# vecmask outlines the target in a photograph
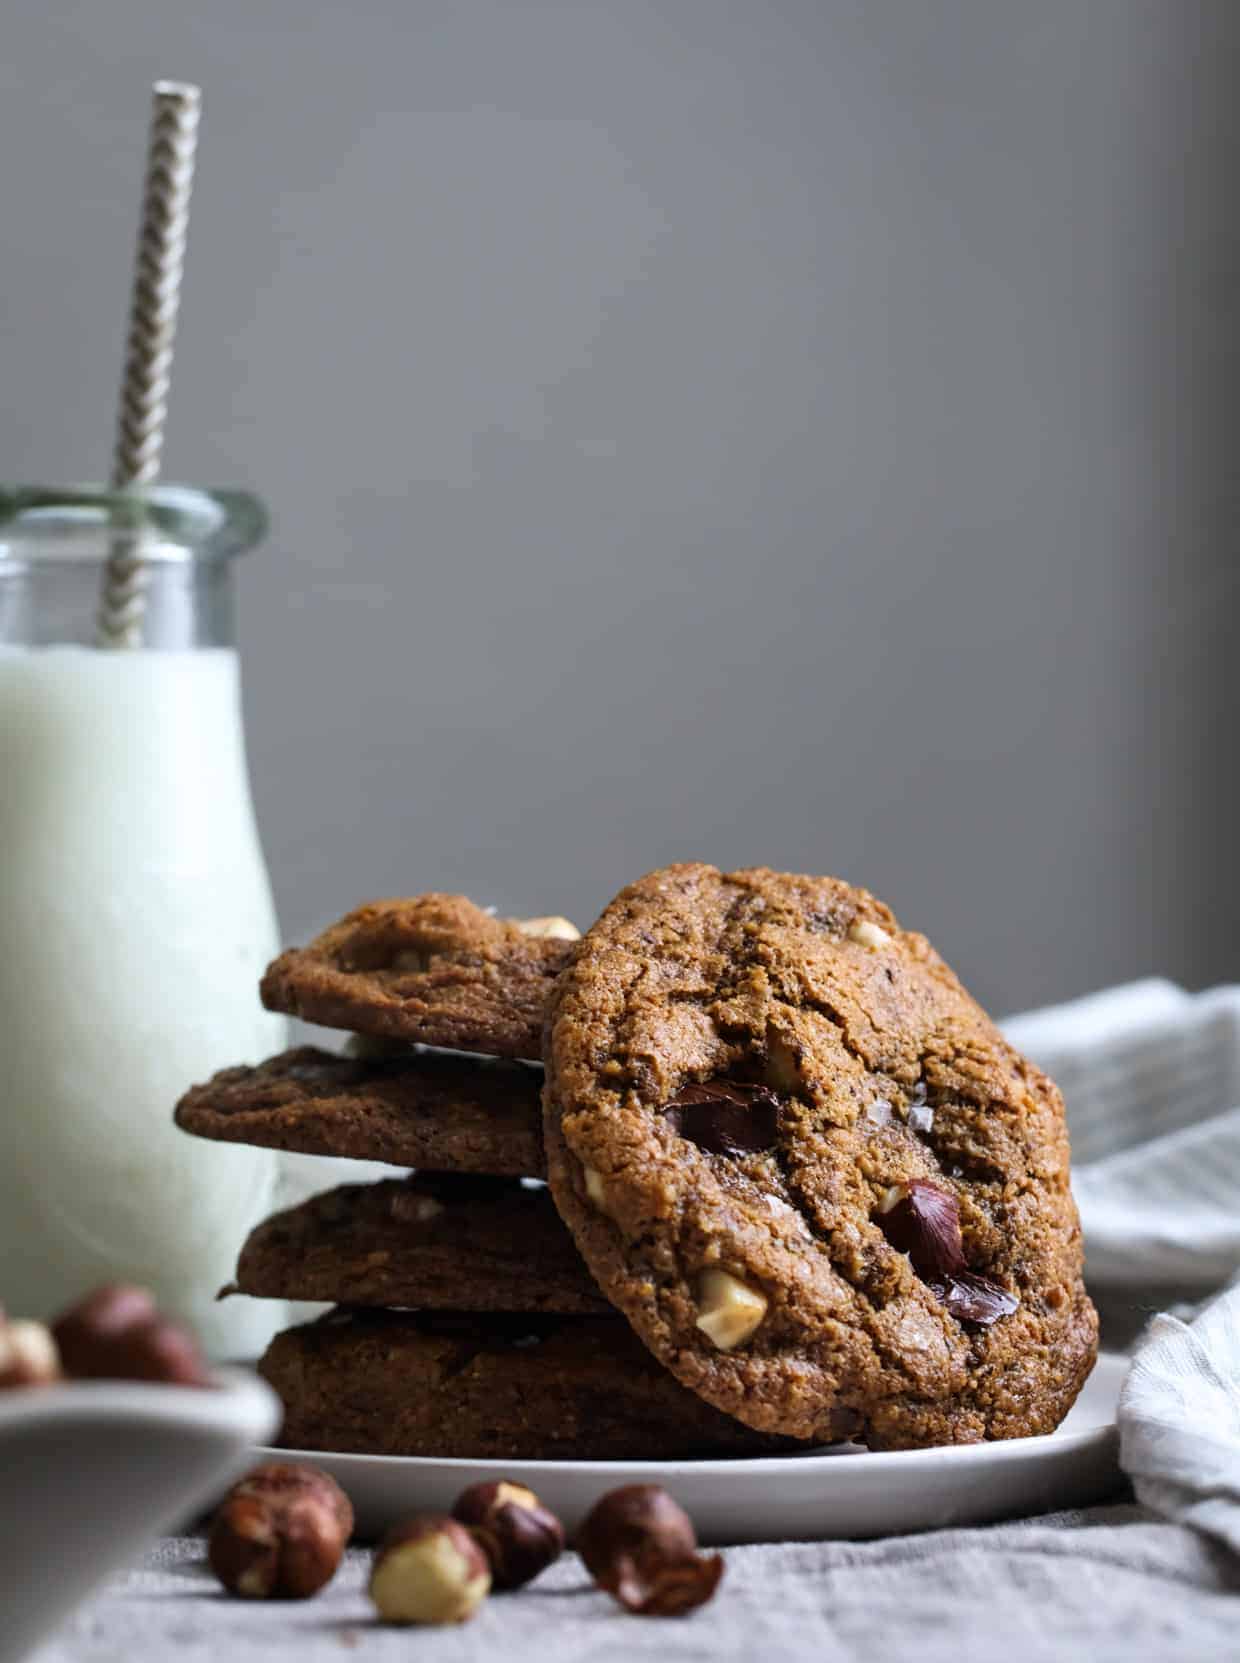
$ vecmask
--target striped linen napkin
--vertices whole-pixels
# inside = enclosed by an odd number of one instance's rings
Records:
[[[1080,1207],[1086,1245],[1087,1281],[1104,1316],[1124,1303],[1145,1311],[1190,1301],[1179,1315],[1162,1310],[1139,1337],[1119,1407],[1120,1459],[1144,1505],[1240,1550],[1240,986],[1192,995],[1166,981],[1149,979],[1005,1022],[1007,1035],[1053,1076],[1065,1094],[1074,1153],[1073,1187]]]

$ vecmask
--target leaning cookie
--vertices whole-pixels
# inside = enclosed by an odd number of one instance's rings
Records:
[[[825,1441],[854,1434],[877,1449],[1007,1438],[1053,1430],[1072,1403],[1095,1358],[1096,1319],[1082,1283],[1082,1255],[1061,1099],[1052,1082],[1011,1048],[923,937],[902,930],[882,903],[839,880],[685,865],[654,873],[622,892],[587,936],[553,999],[546,1040],[545,1143],[554,1198],[597,1282],[665,1367],[707,1401],[757,1428]]]
[[[367,1311],[340,1311],[275,1336],[258,1369],[284,1402],[283,1445],[288,1448],[369,1454],[471,1458],[492,1461],[523,1459],[657,1460],[768,1453],[798,1446],[757,1433],[700,1401],[657,1366],[619,1316],[574,1317],[420,1314]]]
[[[177,1105],[174,1118],[180,1128],[197,1136],[299,1153],[386,1162],[396,1166],[519,1177],[541,1175],[544,1170],[539,1103],[541,1071],[519,1063],[412,1050],[397,1057],[355,1059],[304,1046],[281,1054],[255,1067],[231,1067],[189,1090]]]
[[[449,1174],[421,1174],[411,1178],[337,1187],[271,1217],[253,1229],[239,1256],[234,1290],[252,1296],[370,1307],[493,1312],[610,1313],[611,1308],[593,1283],[545,1187],[509,1179]]]
[[[462,896],[429,894],[410,899],[377,901],[357,908],[305,947],[286,950],[268,968],[259,990],[265,1007],[320,1024],[364,1034],[509,1057],[538,1059],[544,1008],[555,978],[570,958],[579,932],[565,918],[512,920],[495,918]]]

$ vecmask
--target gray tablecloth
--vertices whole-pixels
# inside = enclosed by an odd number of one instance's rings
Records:
[[[454,1629],[391,1629],[375,1624],[364,1592],[368,1555],[354,1550],[331,1586],[314,1602],[278,1605],[237,1602],[219,1593],[205,1569],[200,1539],[169,1539],[84,1609],[39,1657],[39,1663],[281,1663],[334,1663],[352,1651],[376,1663],[417,1658],[429,1663],[536,1658],[542,1663],[768,1659],[775,1663],[963,1663],[994,1657],[1005,1663],[1159,1663],[1240,1656],[1240,1562],[1199,1534],[1126,1504],[1014,1523],[865,1543],[795,1543],[729,1549],[725,1581],[713,1604],[682,1620],[633,1618],[589,1586],[578,1560],[570,1554],[530,1589],[490,1599],[472,1623]]]

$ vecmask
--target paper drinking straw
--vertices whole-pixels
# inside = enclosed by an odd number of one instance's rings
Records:
[[[201,99],[199,87],[162,80],[154,85],[141,222],[137,250],[111,480],[114,490],[153,482],[159,475],[184,260]],[[97,619],[98,645],[129,649],[140,645],[146,607],[141,528],[136,515],[134,532],[116,536],[107,565]]]

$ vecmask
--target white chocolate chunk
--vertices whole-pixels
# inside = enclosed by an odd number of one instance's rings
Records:
[[[713,1268],[703,1272],[699,1280],[698,1292],[701,1309],[695,1324],[721,1350],[731,1350],[745,1341],[756,1331],[766,1315],[769,1303],[763,1294],[724,1270]]]

